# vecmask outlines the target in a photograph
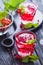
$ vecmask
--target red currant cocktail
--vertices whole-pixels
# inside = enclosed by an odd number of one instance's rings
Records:
[[[18,7],[18,11],[21,21],[21,22],[20,26],[22,30],[29,29],[33,27],[32,25],[33,23],[34,17],[36,13],[37,9],[36,5],[33,3],[23,2],[25,3],[20,4],[19,9]],[[29,27],[24,26],[27,25]]]
[[[18,55],[20,55],[22,57],[29,55],[32,55],[34,51],[34,48],[36,39],[36,35],[32,32],[21,32],[17,34],[16,34],[15,38],[16,40],[16,44],[18,51]]]
[[[26,21],[30,22],[28,21],[32,21],[37,9],[38,8],[34,5],[36,4],[25,2],[21,4],[18,9],[18,12],[21,18],[24,22]]]

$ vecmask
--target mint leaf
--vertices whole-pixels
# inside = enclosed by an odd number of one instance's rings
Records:
[[[9,5],[10,7],[9,3],[4,3],[6,11],[10,10],[9,9]]]
[[[33,25],[34,28],[38,27],[38,23],[36,23],[34,24]]]
[[[37,55],[33,55],[31,56],[25,56],[22,61],[23,62],[27,62],[32,61],[33,62],[37,60],[38,60],[38,56]]]
[[[38,25],[38,23],[32,24],[34,23],[28,23],[23,26],[26,28],[26,29],[34,27],[35,29]]]
[[[23,26],[27,29],[32,27],[32,23],[28,23]]]
[[[20,3],[19,0],[10,0],[10,5],[13,7],[19,6],[17,5]]]
[[[1,13],[0,11],[0,20],[1,20],[5,17],[7,16],[7,12],[6,11],[2,11]]]
[[[33,62],[37,60],[38,60],[38,56],[36,55],[31,55],[33,56],[29,56],[31,60],[29,61],[33,61]]]
[[[10,0],[10,5],[15,9],[17,9],[20,3],[24,2],[24,0]]]
[[[32,44],[37,40],[33,39],[32,40],[28,40],[27,43],[28,44]]]
[[[28,61],[28,56],[27,56],[23,58],[22,62],[28,62],[29,60]]]
[[[18,7],[20,3],[24,2],[24,0],[9,0],[11,1],[7,0],[8,1],[5,0],[4,3],[6,10],[9,10],[7,11],[12,10],[16,10]]]

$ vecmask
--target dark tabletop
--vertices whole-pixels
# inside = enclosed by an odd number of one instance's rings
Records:
[[[39,58],[36,62],[22,63],[19,60],[16,60],[13,55],[15,53],[15,48],[14,49],[15,45],[14,46],[12,50],[12,53],[9,54],[9,51],[7,49],[3,48],[3,46],[1,45],[1,42],[3,41],[3,39],[7,38],[8,37],[11,38],[12,40],[15,41],[13,40],[13,37],[15,35],[15,31],[17,33],[23,30],[20,29],[20,23],[21,21],[19,17],[18,14],[14,15],[14,22],[11,27],[8,29],[8,32],[5,35],[0,36],[0,65],[43,65],[43,45],[40,44],[40,40],[42,38],[43,39],[43,22],[42,25],[40,25],[40,27],[37,30],[33,31],[36,34],[37,37],[37,41],[35,46],[35,51],[34,54],[36,54]],[[39,9],[39,7],[38,8],[39,10],[43,13],[43,12],[41,8]],[[37,2],[38,6],[39,6],[39,4]],[[40,4],[40,7],[41,7],[41,4]],[[16,43],[14,42],[14,44]],[[32,1],[32,0],[31,0]],[[35,0],[34,1],[35,1]],[[36,0],[37,1],[37,0]],[[38,1],[39,1],[39,0]],[[40,3],[40,2],[39,2]]]

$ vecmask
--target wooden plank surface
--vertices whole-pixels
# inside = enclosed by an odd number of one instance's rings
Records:
[[[37,37],[38,39],[37,39],[37,43],[35,47],[35,54],[37,54],[39,56],[39,60],[33,63],[27,63],[27,64],[26,63],[22,63],[16,60],[15,60],[15,58],[12,56],[13,55],[8,53],[8,51],[6,49],[3,48],[1,44],[1,42],[4,38],[6,38],[10,36],[11,38],[13,38],[13,35],[12,35],[15,32],[15,28],[14,27],[15,27],[15,25],[10,28],[9,28],[8,33],[6,35],[0,37],[0,65],[43,65],[43,50],[42,49],[43,49],[43,46],[40,45],[40,43],[38,42],[41,37],[40,37],[42,35],[39,32],[41,31],[39,31],[37,32],[38,34],[37,34]],[[20,18],[18,17],[18,15],[14,16],[15,19],[14,20],[15,20],[15,22],[18,28],[17,34],[19,31],[22,31],[20,30],[20,26],[19,25],[20,25],[20,22],[21,21]],[[42,10],[41,7],[40,8],[41,11],[43,12]],[[12,32],[12,30],[14,31]],[[39,5],[39,4],[38,4]],[[41,6],[41,5],[40,6]],[[18,22],[18,23],[17,22]],[[19,27],[18,26],[19,26]],[[10,32],[11,31],[11,32]]]
[[[7,50],[2,47],[0,43],[0,65],[43,65],[42,60],[43,62],[43,59],[40,59],[37,61],[33,63],[29,63],[25,64],[27,63],[22,63],[16,60],[15,59],[12,55],[13,54],[9,54]],[[40,58],[41,54],[40,55],[41,51],[40,53],[37,51],[40,51],[39,46],[38,48],[38,44],[35,49],[36,49],[36,53],[34,54],[37,54]],[[9,35],[7,34],[6,36],[5,37],[4,35],[2,39],[0,38],[1,41],[3,39],[8,36],[7,35],[8,35],[9,38]],[[13,35],[10,36],[12,38],[13,38]],[[41,60],[41,62],[39,61]],[[12,27],[12,29],[13,29],[13,28]],[[9,30],[10,32],[10,29]],[[15,30],[14,31],[15,33]]]

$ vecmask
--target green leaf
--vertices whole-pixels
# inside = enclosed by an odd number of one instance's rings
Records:
[[[0,26],[2,26],[2,23],[0,21]]]
[[[38,60],[38,56],[37,55],[33,55],[31,56],[25,56],[22,61],[23,62],[27,62],[32,61],[33,62],[37,60]]]
[[[23,26],[27,29],[32,27],[32,23],[28,23]]]
[[[9,5],[10,7],[9,3],[4,3],[6,11],[7,10],[8,12],[9,9]]]
[[[38,25],[38,23],[32,24],[34,23],[28,23],[23,26],[26,28],[26,29],[34,27],[35,29]]]
[[[28,62],[28,56],[27,56],[23,58],[22,62]]]
[[[34,55],[30,56],[31,60],[29,61],[33,61],[33,62],[37,60],[38,60],[38,56],[37,55]]]
[[[36,23],[34,24],[33,25],[34,28],[38,27],[38,23]]]
[[[0,20],[1,20],[5,17],[7,16],[7,12],[6,11],[2,11],[1,13],[0,11]]]
[[[15,7],[19,4],[17,3],[21,3],[17,0],[10,0],[10,5],[13,7]]]
[[[19,4],[23,2],[25,0],[10,0],[10,5],[15,8],[16,8],[20,5]]]
[[[27,44],[32,44],[37,40],[33,39],[32,40],[28,40]]]
[[[6,10],[9,10],[7,11],[12,10],[16,10],[18,7],[20,3],[24,2],[24,0],[12,0],[8,1],[8,0],[7,1],[5,0],[4,3]]]

